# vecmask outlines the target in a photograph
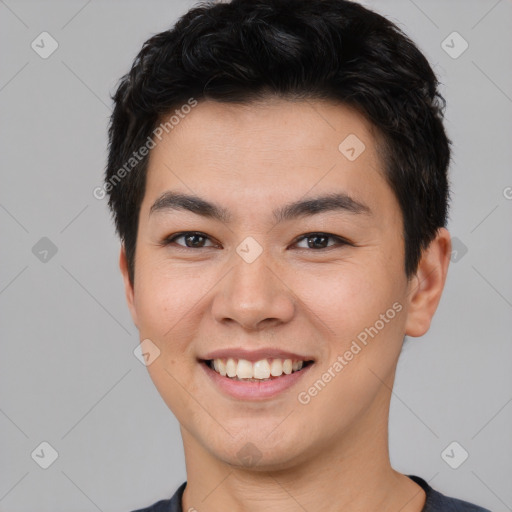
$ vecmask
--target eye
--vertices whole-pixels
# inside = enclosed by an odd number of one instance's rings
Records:
[[[166,246],[176,242],[176,240],[180,239],[184,239],[185,245],[178,243],[177,245],[187,248],[197,248],[210,247],[205,245],[205,240],[211,240],[208,236],[203,233],[199,232],[182,232],[170,236],[165,239],[161,244]],[[217,245],[213,244],[210,246],[213,247]]]
[[[300,237],[300,238],[296,240],[295,244],[298,244],[299,242],[306,241],[308,247],[299,247],[302,248],[319,249],[323,249],[331,247],[334,245],[342,246],[343,245],[352,245],[346,240],[340,237],[331,234],[325,233],[310,233]],[[327,241],[330,239],[336,240],[338,244],[333,244],[329,245]]]
[[[212,242],[209,236],[201,232],[189,231],[191,232],[183,232],[174,234],[166,238],[162,241],[162,245],[167,246],[173,244],[186,248],[195,248],[218,247],[218,244]],[[306,242],[308,247],[298,247],[301,249],[326,249],[335,246],[352,245],[350,242],[338,236],[326,233],[308,233],[298,238],[294,243],[296,245],[300,242]],[[331,244],[327,243],[329,239],[333,240],[337,243]],[[176,243],[178,239],[183,239],[185,243]],[[211,245],[206,245],[207,240],[211,242]]]

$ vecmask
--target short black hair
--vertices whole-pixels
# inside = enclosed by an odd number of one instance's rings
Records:
[[[134,260],[140,207],[145,191],[148,155],[140,156],[139,150],[151,140],[151,136],[164,117],[193,99],[246,104],[272,96],[300,100],[328,100],[355,108],[375,127],[382,141],[382,152],[385,176],[397,199],[403,216],[405,251],[404,271],[409,278],[415,273],[423,251],[435,237],[439,228],[446,226],[449,200],[448,170],[451,144],[443,125],[445,101],[438,89],[439,83],[426,58],[412,41],[391,21],[353,1],[341,0],[233,0],[228,3],[200,3],[183,15],[171,29],[154,35],[144,43],[129,72],[122,77],[113,96],[114,108],[110,121],[108,157],[103,195],[107,192],[117,231],[126,250],[130,280],[134,282]]]

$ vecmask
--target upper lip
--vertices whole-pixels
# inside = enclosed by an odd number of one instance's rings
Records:
[[[222,349],[212,351],[203,357],[199,358],[203,360],[224,359],[230,358],[237,359],[244,359],[253,362],[268,358],[275,359],[287,359],[307,361],[311,361],[315,358],[278,349],[268,348],[263,348],[255,350],[250,350],[238,348]]]

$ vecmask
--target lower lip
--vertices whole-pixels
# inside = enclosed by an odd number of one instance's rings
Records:
[[[241,381],[222,376],[218,373],[210,368],[206,363],[202,362],[200,364],[208,376],[220,390],[234,398],[244,400],[256,400],[270,398],[274,397],[290,388],[300,380],[309,370],[314,365],[311,363],[301,370],[269,380],[259,382]]]

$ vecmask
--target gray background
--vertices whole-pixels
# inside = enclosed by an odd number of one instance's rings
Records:
[[[154,388],[145,368],[132,353],[139,339],[128,313],[117,263],[119,245],[104,201],[93,198],[92,190],[101,183],[106,159],[106,129],[111,106],[109,95],[147,38],[168,27],[194,3],[190,1],[0,1],[0,98],[1,117],[0,261],[1,369],[0,376],[0,512],[128,511],[170,496],[186,477],[178,424]],[[512,188],[512,117],[511,0],[447,1],[374,1],[364,3],[392,19],[421,46],[440,78],[448,105],[446,127],[454,142],[453,193],[450,231],[458,241],[442,301],[429,334],[406,342],[399,366],[390,417],[390,446],[392,462],[398,471],[421,476],[442,492],[481,504],[494,511],[512,510],[512,345],[512,301],[511,232]],[[43,30],[49,32],[60,46],[48,59],[42,59],[30,46]],[[467,461],[453,470],[440,455],[455,440],[470,454]],[[45,440],[60,454],[48,469],[42,469],[30,455]],[[455,30],[469,43],[469,48],[455,60],[440,45]],[[58,250],[45,254],[45,240],[33,248],[43,236],[49,238]],[[461,40],[448,41],[455,51],[461,48]],[[455,449],[453,459],[461,456],[460,448]]]

